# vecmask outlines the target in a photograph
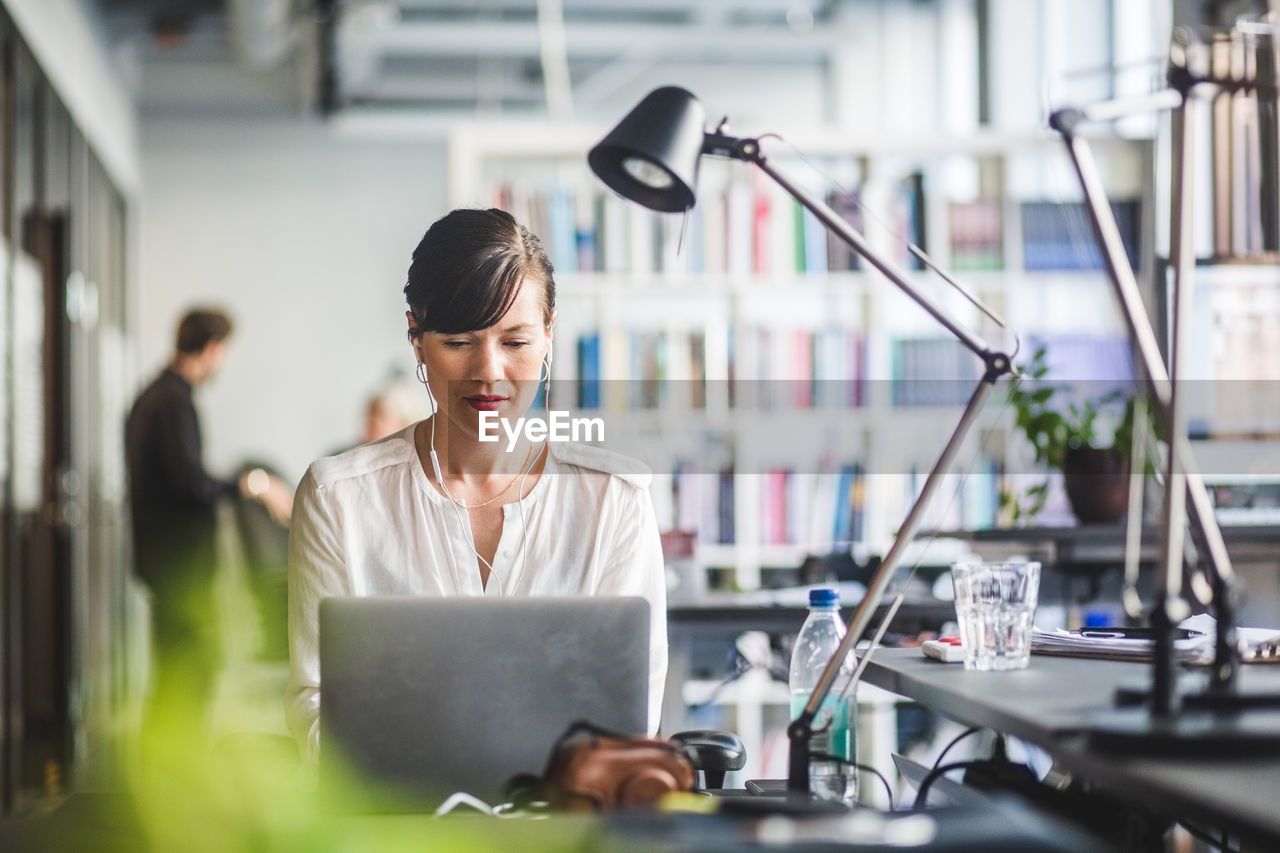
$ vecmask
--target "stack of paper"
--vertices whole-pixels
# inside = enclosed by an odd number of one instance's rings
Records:
[[[1153,645],[1149,629],[1113,628],[1044,631],[1032,627],[1031,650],[1036,653],[1137,660],[1151,660]],[[1175,655],[1181,662],[1209,662],[1213,655],[1214,639],[1212,635],[1180,631],[1174,642]]]
[[[1153,643],[1149,628],[1089,628],[1070,631],[1065,630],[1045,631],[1032,627],[1031,650],[1036,653],[1134,660],[1150,660],[1153,653]],[[1200,614],[1182,622],[1178,627],[1174,642],[1174,654],[1181,663],[1210,664],[1214,656],[1216,622],[1210,614]],[[1280,662],[1280,657],[1267,651],[1280,646],[1280,633],[1273,629],[1245,628],[1238,628],[1238,635],[1243,645],[1243,659],[1248,662],[1272,660]]]

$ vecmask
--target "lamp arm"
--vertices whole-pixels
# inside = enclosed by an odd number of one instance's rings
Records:
[[[1183,108],[1188,99],[1186,92],[1178,92],[1174,102],[1165,91],[1145,101],[1128,101],[1129,111],[1112,108],[1058,110],[1049,122],[1062,135],[1085,197],[1086,209],[1102,249],[1103,258],[1131,336],[1148,389],[1161,416],[1167,420],[1174,401],[1174,390],[1151,323],[1144,309],[1136,278],[1127,258],[1114,214],[1107,202],[1090,145],[1075,132],[1080,122],[1098,116],[1116,118],[1152,109]],[[1227,692],[1235,687],[1241,659],[1235,623],[1240,590],[1205,483],[1200,475],[1184,431],[1170,432],[1171,466],[1185,483],[1186,504],[1175,502],[1179,525],[1166,525],[1164,548],[1171,551],[1171,535],[1180,530],[1187,505],[1195,526],[1204,541],[1212,570],[1212,599],[1218,626],[1210,689],[1215,692]],[[1157,654],[1157,694],[1172,689],[1171,655]],[[1166,582],[1160,607],[1162,626],[1175,627],[1170,598],[1180,593]],[[1189,221],[1189,211],[1174,208],[1182,223]],[[1180,258],[1178,278],[1188,275],[1184,258]],[[1172,638],[1157,636],[1157,646],[1169,647]],[[1190,288],[1190,281],[1182,280],[1178,288]],[[1156,705],[1167,705],[1166,699],[1157,698]],[[1168,489],[1177,481],[1167,476]],[[1179,158],[1190,160],[1184,149]],[[1168,635],[1168,631],[1158,630],[1157,635]],[[1179,222],[1172,233],[1177,235]]]
[[[1179,89],[1170,87],[1155,92],[1103,101],[1060,109],[1051,114],[1049,120],[1050,128],[1070,137],[1080,124],[1109,121],[1175,108],[1181,105],[1184,95]]]
[[[822,703],[832,688],[842,663],[864,634],[876,608],[884,598],[907,545],[912,542],[934,495],[952,464],[998,378],[1009,371],[988,369],[975,388],[955,428],[927,477],[919,494],[912,505],[891,546],[870,582],[866,593],[848,621],[845,635],[838,649],[828,662],[802,712],[788,729],[791,753],[789,764],[788,791],[808,791],[809,740],[812,734],[812,724]]]
[[[1190,211],[1194,178],[1194,162],[1188,154],[1194,131],[1194,99],[1187,98],[1172,113],[1172,131],[1175,169],[1172,182],[1170,248],[1174,271],[1172,291],[1172,332],[1168,358],[1170,379],[1168,400],[1164,410],[1167,433],[1176,447],[1188,429],[1187,408],[1180,379],[1184,379],[1186,338],[1194,265]],[[1153,681],[1150,706],[1153,716],[1169,717],[1178,709],[1179,697],[1176,685],[1177,667],[1173,652],[1172,631],[1191,612],[1182,594],[1187,514],[1187,489],[1179,452],[1168,453],[1162,522],[1161,554],[1164,565],[1157,584],[1158,603],[1154,620]]]
[[[787,728],[790,744],[788,791],[808,792],[809,743],[818,709],[831,690],[843,660],[864,635],[874,611],[884,598],[906,546],[913,540],[931,500],[978,415],[996,380],[1014,370],[1008,354],[992,351],[981,338],[961,324],[912,283],[906,272],[878,254],[856,230],[824,203],[777,169],[763,154],[758,139],[731,137],[718,130],[704,134],[702,153],[746,161],[758,167],[837,236],[871,264],[984,362],[984,371],[955,428],[929,474],[891,546],[849,622],[839,649],[829,660],[801,714]]]
[[[717,132],[704,135],[704,153],[742,160],[756,165],[821,222],[928,313],[967,348],[982,359],[989,370],[993,361],[1009,361],[1003,354],[992,352],[984,340],[960,323],[911,281],[907,272],[875,251],[865,238],[824,202],[794,182],[764,155],[757,139],[730,137]],[[1000,368],[1001,373],[1008,372],[1008,368]]]

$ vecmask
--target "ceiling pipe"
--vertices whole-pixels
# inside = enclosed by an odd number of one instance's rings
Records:
[[[227,0],[228,19],[232,46],[240,61],[250,68],[261,70],[277,67],[290,57],[296,46],[298,37],[292,0]]]
[[[537,25],[540,57],[546,94],[548,112],[551,118],[564,121],[572,120],[574,114],[572,86],[569,69],[563,8],[561,0],[537,0]]]
[[[755,61],[813,62],[845,44],[847,36],[819,26],[804,34],[775,26],[753,25],[726,26],[641,24],[619,25],[594,22],[566,22],[564,37],[574,59],[611,59],[639,45],[652,45],[667,56],[749,59]],[[407,19],[395,26],[362,33],[363,47],[382,55],[481,56],[540,57],[542,46],[537,28],[518,21],[443,20],[428,22]]]

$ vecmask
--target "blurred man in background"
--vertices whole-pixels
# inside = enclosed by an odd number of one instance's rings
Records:
[[[277,478],[259,471],[243,474],[238,482],[218,480],[207,473],[203,465],[200,427],[193,396],[194,390],[214,376],[225,358],[233,324],[226,313],[212,309],[189,310],[178,325],[174,355],[167,366],[136,400],[126,422],[125,440],[130,489],[136,573],[151,593],[153,655],[151,693],[146,722],[148,728],[162,711],[170,719],[202,724],[213,696],[223,656],[214,591],[218,565],[217,540],[218,503],[221,499],[240,497],[260,500],[280,523],[288,523],[293,490]]]

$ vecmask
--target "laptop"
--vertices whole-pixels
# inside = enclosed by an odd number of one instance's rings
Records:
[[[320,777],[323,786],[336,792],[354,769],[359,780],[385,784],[396,796],[385,808],[433,808],[454,792],[464,791],[491,803],[501,802],[504,783],[518,773],[541,774],[552,746],[573,720],[584,719],[608,729],[635,735],[647,731],[650,604],[643,598],[437,598],[399,597],[329,598],[320,604],[321,730]]]
[[[927,795],[927,804],[934,806],[980,806],[990,803],[990,797],[976,788],[956,782],[945,776],[940,776],[932,783]],[[906,780],[913,790],[917,791],[932,770],[898,753],[892,753],[892,760],[900,775]]]

